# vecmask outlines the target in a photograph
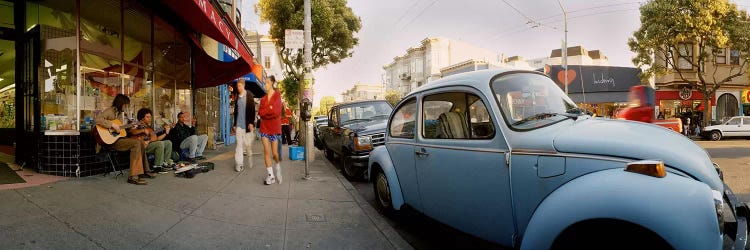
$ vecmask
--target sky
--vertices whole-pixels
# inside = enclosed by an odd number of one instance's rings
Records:
[[[339,63],[316,70],[314,105],[318,105],[320,99],[325,96],[333,96],[341,102],[341,93],[358,83],[382,84],[381,75],[385,73],[382,66],[392,62],[394,57],[404,55],[409,47],[417,47],[426,37],[442,37],[461,41],[502,54],[506,57],[518,55],[526,59],[549,57],[551,50],[561,48],[564,35],[564,20],[558,0],[348,0],[348,4],[361,19],[363,27],[357,34],[359,45],[353,49],[353,56]],[[631,60],[634,55],[627,46],[627,41],[640,26],[638,7],[645,1],[627,0],[559,0],[568,15],[568,46],[582,46],[588,50],[599,50],[609,59],[610,65],[633,67]],[[253,7],[258,0],[243,0],[242,7],[245,28],[259,30],[261,34],[268,34],[269,24],[261,24]],[[747,9],[750,4],[750,0],[733,1],[742,9]]]

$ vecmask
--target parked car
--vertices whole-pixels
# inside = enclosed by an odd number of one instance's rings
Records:
[[[319,149],[323,149],[323,146],[320,140],[319,135],[319,131],[320,133],[319,127],[322,126],[326,125],[328,120],[326,116],[316,116],[314,119],[313,129],[314,141],[314,146]]]
[[[703,129],[701,133],[702,137],[713,141],[717,141],[723,138],[728,137],[750,137],[750,116],[736,116],[731,118],[722,124],[718,125],[708,126]]]
[[[386,123],[392,110],[392,106],[384,100],[370,100],[345,103],[334,105],[329,112],[327,126],[322,126],[319,128],[321,141],[325,154],[328,159],[334,159],[334,155],[338,155],[343,174],[348,178],[355,180],[362,179],[366,170],[370,151],[384,144],[384,135]]]
[[[384,146],[376,148],[370,154],[368,178],[372,179],[377,209],[387,214],[410,208],[466,233],[509,247],[524,249],[597,249],[613,247],[627,249],[721,249],[723,235],[729,236],[740,250],[746,245],[748,205],[740,202],[725,183],[718,165],[713,164],[707,152],[688,138],[655,125],[632,121],[592,118],[576,106],[551,79],[541,73],[531,71],[483,70],[447,77],[416,89],[397,104],[388,122]]]

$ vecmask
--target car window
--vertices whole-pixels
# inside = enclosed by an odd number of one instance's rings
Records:
[[[330,120],[334,126],[338,126],[338,110],[337,108],[333,108],[330,115]]]
[[[406,138],[413,139],[414,137],[415,126],[416,112],[416,102],[413,98],[412,100],[405,102],[395,113],[392,118],[389,130],[392,137]]]
[[[467,100],[469,104],[469,128],[471,131],[471,138],[490,138],[494,137],[494,126],[490,118],[490,115],[483,101],[478,97],[474,95],[468,95]]]
[[[579,112],[575,104],[552,80],[545,76],[537,74],[525,73],[519,73],[515,74],[509,74],[493,80],[491,84],[496,99],[506,122],[512,129],[524,131],[538,128],[558,122],[570,117],[575,113]]]
[[[494,136],[494,127],[491,121],[486,107],[479,97],[475,95],[462,92],[450,92],[432,95],[425,97],[423,104],[423,121],[422,119],[423,136],[427,139],[475,139],[490,138]]]
[[[743,125],[748,126],[750,126],[750,118],[743,118]]]
[[[739,120],[741,119],[736,117],[731,119],[725,124],[728,125],[740,125],[741,120]]]
[[[392,108],[388,103],[384,102],[365,102],[352,105],[340,107],[340,116],[342,124],[352,121],[368,120],[377,119],[387,119],[391,112]]]

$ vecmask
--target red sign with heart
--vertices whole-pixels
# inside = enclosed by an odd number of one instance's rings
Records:
[[[569,69],[567,70],[568,74],[568,78],[566,83],[565,80],[565,72],[567,71],[563,70],[559,71],[557,75],[557,78],[559,82],[565,84],[563,85],[568,85],[575,79],[577,74],[575,70]]]

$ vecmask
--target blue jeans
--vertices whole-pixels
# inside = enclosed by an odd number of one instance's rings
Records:
[[[203,134],[204,135],[193,135],[188,137],[181,142],[180,147],[182,149],[189,148],[189,152],[188,157],[193,158],[198,157],[203,155],[203,152],[207,143],[207,135]]]

